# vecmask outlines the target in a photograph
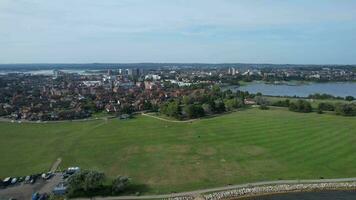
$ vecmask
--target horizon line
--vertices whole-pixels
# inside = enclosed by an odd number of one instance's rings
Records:
[[[68,65],[72,64],[76,65],[95,64],[195,64],[199,65],[203,64],[212,65],[221,65],[228,64],[226,65],[237,64],[244,64],[249,65],[247,64],[258,65],[298,65],[307,66],[305,65],[314,66],[321,66],[319,65],[330,66],[334,65],[337,66],[356,66],[356,63],[352,64],[338,64],[334,63],[328,64],[313,64],[307,63],[305,64],[287,63],[257,63],[250,62],[252,63],[246,62],[32,62],[34,63],[28,62],[22,62],[18,63],[0,63],[0,65],[48,65],[55,64]]]

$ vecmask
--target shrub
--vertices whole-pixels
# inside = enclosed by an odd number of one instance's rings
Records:
[[[118,176],[117,178],[113,180],[112,185],[112,193],[115,194],[122,192],[127,188],[130,183],[130,179],[128,177],[124,176]]]
[[[270,108],[266,105],[260,105],[259,109],[260,108],[262,110],[268,110]]]
[[[189,118],[195,118],[204,116],[205,112],[202,106],[200,105],[190,104],[192,105],[186,105],[183,110],[188,117]]]
[[[241,100],[237,98],[234,98],[230,99],[225,99],[224,102],[226,109],[226,110],[230,110],[228,111],[238,108],[243,107],[243,104]]]
[[[338,103],[340,104],[336,104],[335,108],[336,114],[346,116],[356,116],[356,104],[344,104]]]
[[[335,108],[333,104],[329,103],[322,102],[318,104],[318,110],[325,111],[334,111]]]
[[[289,108],[289,110],[296,112],[302,112],[307,113],[312,111],[312,108],[310,103],[304,100],[298,100],[298,101],[294,103],[295,102],[290,103]]]
[[[347,101],[352,101],[356,99],[352,96],[346,96],[345,99]]]
[[[93,171],[87,170],[83,170],[77,173],[76,173],[69,178],[68,183],[68,195],[70,196],[74,196],[79,192],[86,192],[84,193],[91,192],[97,190],[101,188],[105,179],[105,174],[100,172]]]
[[[290,103],[290,101],[291,100],[287,99],[283,101],[280,101],[282,100],[273,103],[272,106],[283,107],[289,107]]]

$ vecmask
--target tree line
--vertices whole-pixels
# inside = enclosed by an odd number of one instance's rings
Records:
[[[119,176],[114,179],[110,182],[104,173],[90,170],[82,170],[69,177],[67,182],[68,186],[67,194],[66,195],[71,198],[76,197],[86,196],[109,195],[117,195],[125,192],[128,188],[131,182],[129,177],[125,176]]]
[[[255,95],[250,94],[246,92],[239,91],[234,93],[230,90],[222,91],[218,86],[214,86],[209,90],[205,90],[197,91],[188,95],[178,98],[176,98],[162,104],[159,109],[159,112],[173,118],[182,119],[190,119],[202,117],[208,115],[217,114],[243,107],[245,106],[244,101],[245,98],[254,97]]]

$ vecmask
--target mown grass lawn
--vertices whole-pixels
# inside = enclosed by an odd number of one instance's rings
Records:
[[[135,184],[146,186],[145,193],[165,193],[175,191],[182,191],[249,182],[268,180],[284,179],[356,177],[356,118],[339,116],[328,114],[319,115],[314,113],[305,114],[292,112],[282,109],[273,108],[265,111],[254,109],[249,109],[213,118],[200,120],[190,123],[175,123],[162,121],[144,116],[138,116],[130,120],[103,120],[87,122],[73,122],[38,124],[26,124],[0,123],[0,178],[24,175],[48,170],[53,162],[59,157],[63,158],[62,167],[75,166],[103,171],[109,176],[124,175],[130,176]]]

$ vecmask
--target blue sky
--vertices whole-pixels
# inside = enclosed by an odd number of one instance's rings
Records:
[[[214,63],[231,62],[270,63],[320,64],[356,64],[356,0],[168,0],[60,0],[56,1],[44,0],[0,0],[0,63],[49,63],[122,62],[210,62]]]

